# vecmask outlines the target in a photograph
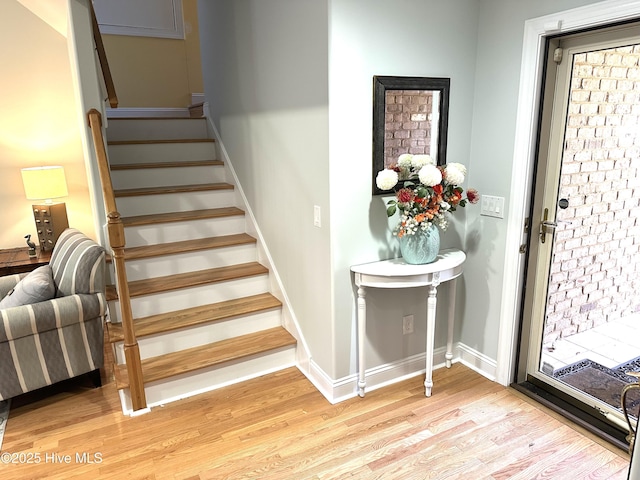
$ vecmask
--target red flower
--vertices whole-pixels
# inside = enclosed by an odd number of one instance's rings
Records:
[[[398,202],[403,203],[410,203],[415,197],[414,191],[408,188],[402,188],[397,192],[397,196]]]
[[[443,188],[442,184],[438,184],[434,186],[433,187],[434,192],[438,195],[441,195],[443,192]]]
[[[478,190],[477,190],[473,188],[469,188],[467,191],[467,199],[471,204],[475,204],[479,201],[480,197]]]

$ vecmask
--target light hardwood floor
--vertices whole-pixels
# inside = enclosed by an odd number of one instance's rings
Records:
[[[77,384],[46,398],[12,407],[2,450],[23,461],[41,459],[39,464],[0,464],[0,476],[3,480],[35,478],[86,479],[244,479],[438,479],[627,479],[628,454],[595,441],[515,391],[493,383],[458,363],[450,369],[435,370],[433,397],[427,398],[423,395],[422,375],[335,405],[330,405],[299,371],[291,369],[156,408],[147,414],[131,418],[122,415],[113,383],[94,389]],[[94,463],[82,462],[84,452]]]

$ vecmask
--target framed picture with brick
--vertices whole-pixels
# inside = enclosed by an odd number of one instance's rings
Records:
[[[374,196],[385,193],[377,187],[375,179],[378,172],[395,164],[399,156],[406,153],[432,156],[438,165],[445,165],[446,158],[450,79],[438,77],[417,77],[373,76],[373,168],[372,187]]]

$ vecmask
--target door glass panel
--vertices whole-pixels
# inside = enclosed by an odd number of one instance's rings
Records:
[[[571,54],[571,72],[557,193],[548,213],[550,224],[547,240],[552,242],[538,370],[554,380],[619,409],[621,388],[636,379],[626,375],[626,371],[640,371],[640,171],[640,43],[621,47],[586,51]],[[640,398],[634,400],[637,413]]]

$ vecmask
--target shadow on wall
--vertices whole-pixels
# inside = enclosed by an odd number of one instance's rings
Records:
[[[499,236],[495,221],[488,220],[478,215],[474,221],[468,227],[464,251],[467,255],[475,258],[474,271],[465,271],[458,284],[458,298],[465,299],[458,304],[458,309],[456,313],[456,338],[469,347],[481,352],[485,350],[484,331],[476,332],[477,325],[484,325],[489,312],[487,307],[491,304],[490,299],[491,292],[488,287],[489,278],[493,278],[496,271],[496,267],[490,263],[495,247],[495,240]],[[480,248],[480,237],[482,237],[484,245],[490,245],[490,249],[485,249],[483,254],[479,254]],[[474,299],[485,299],[481,302],[475,302]],[[466,315],[469,308],[471,315]],[[469,324],[470,320],[474,324]]]

